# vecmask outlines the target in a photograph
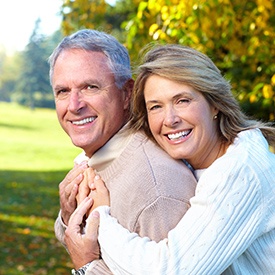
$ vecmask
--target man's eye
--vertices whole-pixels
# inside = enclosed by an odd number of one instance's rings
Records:
[[[89,85],[85,88],[88,90],[100,89],[99,88],[99,87],[95,85]]]
[[[63,90],[59,90],[55,92],[55,96],[58,98],[63,98],[67,96],[68,94],[68,90],[62,89]]]
[[[88,96],[92,96],[98,93],[99,91],[100,93],[100,89],[99,86],[95,85],[88,85],[84,87],[83,88],[81,91],[81,92],[85,97],[85,95]]]

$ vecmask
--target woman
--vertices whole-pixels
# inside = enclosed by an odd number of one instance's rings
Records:
[[[198,180],[195,196],[190,200],[191,206],[179,223],[169,234],[168,238],[157,243],[129,232],[118,224],[109,214],[109,206],[96,208],[100,213],[99,241],[103,258],[114,274],[222,274],[275,274],[275,155],[269,150],[269,146],[275,146],[275,128],[248,118],[242,113],[237,102],[232,95],[229,83],[224,79],[217,68],[208,57],[193,49],[177,45],[157,46],[148,52],[139,70],[134,90],[133,109],[134,116],[132,121],[134,129],[142,129],[175,159],[184,159],[191,165]],[[70,222],[70,228],[75,228],[92,202],[87,198],[75,213]],[[94,244],[95,226],[97,222],[96,212],[88,218],[88,232],[90,237],[81,236],[83,240]],[[99,180],[95,180],[97,190],[94,195],[106,192]],[[77,237],[72,229],[67,232],[67,239]]]

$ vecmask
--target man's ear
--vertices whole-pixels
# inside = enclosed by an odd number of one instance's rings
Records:
[[[127,109],[129,108],[131,98],[134,84],[134,80],[133,79],[129,79],[124,85],[123,87],[124,99],[124,108]]]

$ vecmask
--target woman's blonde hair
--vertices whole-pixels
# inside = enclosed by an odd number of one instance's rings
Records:
[[[137,76],[133,92],[131,125],[134,130],[138,130],[143,129],[148,136],[153,138],[148,124],[147,113],[144,97],[144,88],[146,81],[150,75],[156,75],[167,78],[173,81],[193,87],[196,91],[201,92],[210,105],[218,109],[219,130],[221,139],[227,143],[232,143],[239,132],[245,130],[255,128],[259,128],[267,139],[270,145],[275,146],[275,128],[266,123],[248,118],[242,111],[237,101],[231,91],[231,86],[221,74],[219,70],[209,57],[192,48],[180,45],[169,44],[167,45],[157,45],[147,52],[144,57],[141,64],[137,70]]]

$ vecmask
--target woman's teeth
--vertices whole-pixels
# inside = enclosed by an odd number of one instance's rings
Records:
[[[171,140],[176,140],[184,137],[188,135],[191,131],[191,130],[187,131],[184,131],[172,134],[168,134],[168,138]]]

